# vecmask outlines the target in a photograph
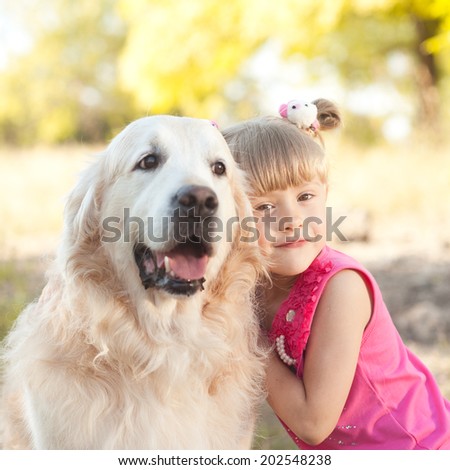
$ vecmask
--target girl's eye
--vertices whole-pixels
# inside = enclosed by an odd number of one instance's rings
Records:
[[[268,203],[263,203],[265,204],[261,204],[255,207],[254,210],[260,212],[267,212],[273,209],[274,207],[272,204]]]
[[[298,201],[302,201],[301,202],[309,200],[314,197],[313,194],[309,193],[305,193],[300,195],[299,194]]]

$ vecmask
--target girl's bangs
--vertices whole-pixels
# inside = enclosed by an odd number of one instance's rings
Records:
[[[283,190],[293,186],[297,186],[317,178],[322,182],[326,184],[328,171],[327,164],[322,148],[310,137],[297,129],[290,126],[284,132],[277,132],[281,129],[261,129],[257,138],[251,142],[245,151],[253,158],[242,158],[241,166],[247,172],[252,189],[255,195],[263,194],[277,190]]]
[[[327,182],[328,167],[323,149],[311,136],[300,130],[294,125],[280,118],[270,117],[258,118],[233,126],[224,131],[224,136],[235,159],[246,174],[253,194],[258,195],[299,185],[317,178],[323,183]]]

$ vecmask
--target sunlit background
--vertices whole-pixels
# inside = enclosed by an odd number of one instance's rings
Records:
[[[43,274],[56,247],[62,223],[63,198],[88,160],[130,121],[141,116],[164,113],[214,119],[222,127],[260,114],[276,114],[280,104],[294,98],[314,99],[322,97],[336,102],[344,114],[344,128],[324,138],[332,165],[330,203],[336,216],[346,215],[342,230],[350,242],[334,241],[338,248],[354,255],[374,271],[402,336],[433,369],[444,392],[450,397],[450,295],[448,287],[450,280],[450,1],[444,0],[65,0],[0,0],[0,339],[24,304],[38,295],[44,283]],[[255,446],[261,448],[284,448],[291,445],[265,408]]]

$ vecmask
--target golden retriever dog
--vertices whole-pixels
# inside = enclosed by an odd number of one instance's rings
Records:
[[[4,343],[2,448],[67,449],[234,449],[250,447],[255,419],[255,410],[261,398],[265,354],[258,347],[258,324],[252,308],[254,287],[261,270],[257,246],[247,242],[249,232],[240,221],[250,213],[243,179],[220,132],[211,121],[173,116],[151,116],[133,122],[114,138],[108,147],[83,174],[67,200],[61,246],[48,274],[48,281],[39,299],[22,312]]]

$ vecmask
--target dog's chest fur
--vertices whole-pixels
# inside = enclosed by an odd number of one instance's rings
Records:
[[[77,360],[71,364],[71,348],[81,349],[87,345],[70,345],[57,351],[49,351],[51,357],[60,357],[60,362],[49,363],[47,375],[53,385],[60,383],[58,396],[46,395],[45,389],[41,389],[41,400],[54,403],[53,427],[47,427],[46,435],[39,434],[42,442],[34,442],[34,448],[112,449],[233,449],[248,445],[249,430],[252,426],[251,401],[240,389],[242,382],[235,373],[236,358],[229,342],[214,326],[215,321],[197,315],[198,307],[192,305],[181,311],[171,311],[163,308],[157,311],[147,311],[148,319],[152,318],[154,339],[149,336],[142,349],[134,350],[134,358],[126,349],[132,339],[127,337],[127,330],[115,331],[114,340],[106,355],[100,352],[100,344],[94,345],[86,353],[84,366]],[[39,399],[35,398],[24,407],[30,411],[29,422],[41,422]],[[73,428],[65,416],[78,416],[78,428]],[[33,372],[29,370],[30,380],[33,381]],[[111,337],[113,331],[108,331],[106,336]],[[64,416],[57,415],[63,409]],[[247,413],[249,419],[242,419]]]

